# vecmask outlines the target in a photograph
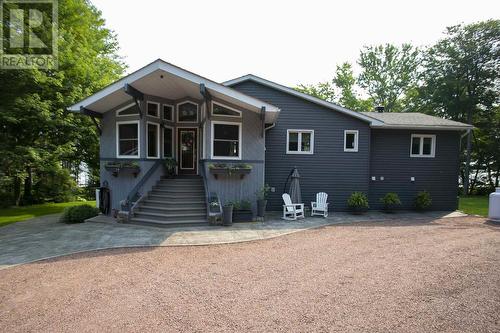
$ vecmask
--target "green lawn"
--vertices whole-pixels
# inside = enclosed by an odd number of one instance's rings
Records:
[[[465,197],[460,197],[459,202],[459,210],[463,211],[464,213],[476,215],[487,216],[488,214],[488,200],[489,200],[488,196],[463,196]]]
[[[96,202],[94,201],[76,201],[78,202],[55,203],[51,203],[36,205],[20,207],[14,207],[10,208],[0,209],[0,227],[8,224],[27,220],[36,217],[50,214],[54,214],[62,212],[66,207],[87,204],[95,206]]]

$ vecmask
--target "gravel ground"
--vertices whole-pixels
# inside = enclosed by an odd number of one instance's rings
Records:
[[[107,250],[74,255],[11,268],[0,271],[0,332],[42,331],[46,332],[177,331],[284,331],[447,332],[499,332],[500,325],[500,226],[489,225],[481,218],[450,218],[424,222],[384,222],[330,226],[263,241],[228,245]]]

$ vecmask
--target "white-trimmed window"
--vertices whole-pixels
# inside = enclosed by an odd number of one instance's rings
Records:
[[[174,122],[174,107],[173,105],[163,104],[163,119]]]
[[[314,130],[304,130],[288,129],[287,131],[286,154],[313,154],[314,146]]]
[[[119,158],[140,158],[140,139],[139,120],[136,121],[122,121],[116,123],[116,156]]]
[[[166,126],[163,129],[163,157],[165,158],[169,157],[170,158],[174,157],[174,130],[172,127]]]
[[[160,156],[160,149],[159,124],[150,122],[147,122],[147,158],[159,158]]]
[[[410,153],[410,157],[435,157],[436,135],[426,134],[412,134],[411,136]]]
[[[116,110],[116,117],[132,116],[139,115],[139,110],[136,104],[134,103],[130,103]]]
[[[241,144],[242,130],[241,123],[237,123],[217,121],[212,121],[211,126],[212,150],[211,152],[212,158],[221,159],[241,159]]]
[[[147,107],[147,115],[150,116],[154,117],[159,118],[159,108],[160,104],[156,102],[153,102],[149,101],[145,104],[147,104],[146,109]]]
[[[344,152],[358,152],[359,132],[358,130],[345,130],[344,133]]]
[[[220,116],[231,117],[241,118],[242,112],[231,107],[222,104],[217,102],[212,102],[212,115],[216,116]]]
[[[198,104],[191,102],[187,101],[189,102],[184,102],[177,105],[177,122],[187,122],[189,123],[198,122]]]

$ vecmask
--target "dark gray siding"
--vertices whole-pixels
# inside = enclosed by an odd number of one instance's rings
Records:
[[[382,208],[379,199],[388,192],[395,192],[399,195],[405,209],[413,208],[414,197],[418,191],[427,190],[431,195],[433,202],[432,210],[453,210],[457,208],[458,200],[459,139],[459,132],[445,131],[436,132],[422,131],[396,130],[372,130],[371,141],[371,150],[372,148],[370,175],[376,177],[377,181],[370,181],[370,204],[372,208]],[[436,134],[436,149],[435,158],[418,158],[410,157],[410,139],[412,134]],[[410,177],[415,177],[415,182],[410,181]],[[379,179],[384,176],[384,180]]]
[[[353,191],[360,191],[368,193],[369,175],[370,129],[368,123],[342,114],[271,88],[249,81],[233,86],[237,90],[270,103],[280,108],[281,110],[276,126],[266,132],[265,175],[265,180],[270,186],[275,188],[275,192],[270,194],[269,209],[281,209],[282,205],[281,196],[286,179],[291,169],[296,165],[301,176],[301,185],[303,201],[309,206],[317,192],[323,191],[328,193],[331,210],[347,210],[346,200]],[[286,154],[286,137],[287,129],[307,129],[314,130],[314,155],[294,155]],[[343,152],[343,138],[345,129],[359,130],[359,152]]]

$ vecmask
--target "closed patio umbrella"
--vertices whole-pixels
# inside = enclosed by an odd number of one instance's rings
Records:
[[[302,203],[301,193],[300,186],[300,181],[299,183],[300,176],[298,171],[296,167],[291,176],[291,181],[289,189],[289,193],[292,201],[292,203]]]

